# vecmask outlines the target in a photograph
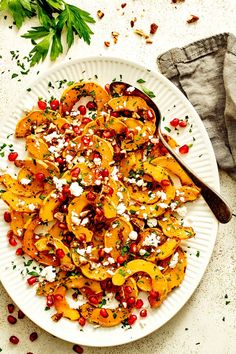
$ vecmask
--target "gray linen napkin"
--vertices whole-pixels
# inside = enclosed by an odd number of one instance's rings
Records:
[[[158,57],[157,61],[160,71],[178,87],[187,97],[199,114],[207,130],[213,146],[218,164],[220,168],[225,170],[236,180],[236,40],[235,36],[229,33],[224,33],[208,38],[204,39],[188,45],[182,48],[174,48]]]

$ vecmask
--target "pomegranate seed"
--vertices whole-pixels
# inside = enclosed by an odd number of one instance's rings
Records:
[[[179,126],[184,128],[185,127],[187,126],[187,121],[180,121],[179,124]]]
[[[140,312],[140,316],[144,318],[145,317],[147,316],[147,310],[146,309],[142,309]]]
[[[47,106],[47,103],[44,101],[39,100],[38,102],[38,106],[40,110],[45,110]]]
[[[21,256],[25,253],[24,252],[22,248],[18,248],[15,253],[17,256]]]
[[[102,135],[103,138],[108,139],[112,137],[112,135],[110,131],[104,131]]]
[[[106,185],[106,186],[103,187],[103,191],[104,193],[112,196],[114,191],[115,190],[111,187]]]
[[[94,201],[96,198],[96,194],[95,194],[92,192],[88,192],[86,196],[86,198],[90,201]]]
[[[71,173],[70,173],[72,177],[77,178],[80,172],[80,168],[76,167],[78,168],[73,168],[75,169],[71,170]]]
[[[82,347],[76,344],[73,346],[73,351],[79,354],[82,354],[84,351]]]
[[[106,283],[106,288],[107,290],[111,290],[112,286],[113,288],[113,284],[111,280],[112,279],[108,279]]]
[[[13,313],[15,309],[15,308],[14,304],[9,304],[7,305],[8,311],[9,313]]]
[[[37,173],[35,176],[36,180],[40,182],[43,182],[45,179],[45,175],[42,173]]]
[[[70,124],[68,123],[67,123],[63,124],[63,126],[61,128],[62,131],[64,131],[70,128]]]
[[[52,110],[57,110],[59,106],[59,104],[60,104],[58,100],[53,100],[50,102],[50,106]]]
[[[182,154],[187,154],[189,151],[189,146],[185,144],[186,145],[184,145],[179,148],[179,152]]]
[[[18,319],[22,319],[26,316],[25,315],[19,308],[18,313]]]
[[[17,320],[14,316],[10,315],[7,317],[8,322],[13,325],[17,322]]]
[[[18,156],[18,153],[16,152],[11,152],[10,154],[9,152],[8,159],[8,160],[12,162],[16,160]]]
[[[67,213],[68,211],[68,206],[65,204],[64,204],[61,206],[62,212]]]
[[[127,303],[129,306],[133,306],[135,303],[135,297],[130,297],[127,299]]]
[[[125,134],[126,134],[126,138],[129,139],[133,139],[134,137],[134,131],[130,129],[127,128]]]
[[[54,296],[54,300],[56,301],[60,301],[64,298],[63,297],[61,294],[55,294]]]
[[[147,120],[153,120],[154,118],[154,114],[152,110],[147,110],[146,114],[147,116]]]
[[[165,179],[163,180],[161,180],[161,186],[163,187],[170,186],[170,184],[171,184],[169,180]]]
[[[52,295],[47,295],[46,299],[46,303],[48,307],[50,307],[54,305],[54,296]]]
[[[10,221],[11,223],[11,215],[9,211],[5,211],[4,214],[4,218],[5,222],[9,223]]]
[[[103,210],[101,208],[97,207],[96,207],[95,211],[97,216],[100,217],[102,217],[104,214]]]
[[[96,158],[101,158],[101,156],[98,152],[94,152],[93,154],[93,158],[92,156],[93,160]]]
[[[168,151],[163,145],[160,149],[163,154],[167,154],[168,152]]]
[[[133,314],[132,313],[128,319],[128,323],[129,325],[133,325],[137,319],[137,316]]]
[[[117,112],[112,112],[111,111],[110,116],[116,117],[119,117],[119,113]]]
[[[150,298],[155,299],[157,299],[159,297],[159,293],[153,290],[151,290],[149,294],[150,296]]]
[[[14,237],[10,237],[9,240],[9,244],[13,247],[15,247],[17,244],[17,242]]]
[[[61,249],[57,249],[56,252],[56,256],[61,259],[65,256],[65,252]]]
[[[117,259],[117,263],[122,264],[125,262],[125,257],[123,256],[118,256]]]
[[[105,254],[105,251],[103,249],[99,249],[98,252],[99,258],[104,258]]]
[[[62,202],[66,200],[67,196],[61,192],[59,192],[57,197],[60,202]]]
[[[38,281],[37,277],[33,276],[31,276],[31,277],[27,279],[27,281],[30,286],[34,284]]]
[[[82,123],[86,125],[87,124],[91,122],[93,120],[87,117],[85,117],[84,119],[83,117]]]
[[[121,150],[121,149],[118,145],[114,145],[113,147],[115,155],[116,154],[120,154]]]
[[[82,131],[80,131],[80,127],[78,126],[73,126],[73,131],[77,134],[78,134]]]
[[[174,118],[174,119],[170,121],[170,125],[174,127],[177,127],[179,124],[179,119],[178,118]]]
[[[62,222],[63,223],[59,223],[58,226],[60,229],[65,230],[67,229],[67,224]]]
[[[64,159],[62,157],[58,157],[57,156],[56,161],[59,165],[63,165],[64,163]]]
[[[110,84],[106,84],[105,87],[105,89],[109,95],[110,93]]]
[[[86,323],[86,319],[84,317],[80,317],[78,323],[79,321],[80,326],[82,326],[83,327]]]
[[[80,105],[78,108],[78,112],[79,111],[81,115],[85,115],[87,110],[86,111],[86,107],[84,105]]]
[[[14,236],[13,232],[14,231],[10,230],[7,232],[7,237],[10,238]]]
[[[100,310],[100,314],[103,318],[107,318],[109,316],[107,310],[103,308]]]
[[[91,141],[89,137],[85,136],[84,135],[81,139],[84,145],[86,145],[86,146],[90,144]]]
[[[32,332],[29,337],[30,341],[32,341],[32,342],[36,340],[37,340],[38,336],[37,332]]]
[[[86,105],[86,107],[90,110],[95,110],[96,109],[96,105],[95,102],[91,101],[89,101]]]
[[[137,245],[135,243],[131,243],[130,246],[129,250],[131,254],[132,253],[137,253]]]
[[[20,342],[19,341],[18,337],[14,336],[11,336],[9,339],[9,340],[12,344],[16,345]]]
[[[97,305],[99,302],[97,297],[93,295],[89,297],[89,302],[92,304]]]
[[[131,286],[125,286],[124,291],[126,294],[131,294],[133,290],[132,290]]]
[[[82,242],[86,241],[86,236],[83,232],[81,235],[80,233],[79,240]]]
[[[109,177],[109,173],[108,169],[105,168],[105,169],[101,171],[102,178],[103,177],[106,178],[104,177]]]
[[[138,309],[140,309],[143,305],[144,304],[142,299],[137,299],[136,304],[136,306],[134,306]]]
[[[65,195],[67,195],[71,193],[70,190],[70,186],[69,185],[65,185],[64,187],[63,185],[62,193]]]

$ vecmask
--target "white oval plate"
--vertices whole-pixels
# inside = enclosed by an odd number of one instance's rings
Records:
[[[138,320],[132,329],[124,330],[120,326],[113,328],[95,328],[91,325],[85,326],[81,332],[78,324],[62,318],[58,323],[53,322],[50,317],[53,311],[45,311],[45,299],[35,295],[35,288],[27,286],[26,281],[21,275],[22,265],[21,257],[15,257],[15,249],[9,246],[6,237],[8,225],[1,220],[0,225],[0,272],[1,280],[5,288],[14,301],[31,320],[50,333],[62,339],[79,344],[98,347],[119,345],[139,339],[159,328],[174,316],[188,300],[198,285],[205,271],[213,249],[216,237],[218,223],[202,198],[188,206],[188,213],[185,218],[194,228],[197,234],[195,238],[183,243],[184,247],[188,254],[188,263],[186,275],[182,284],[170,294],[160,308],[149,312],[147,319],[143,320]],[[53,96],[60,98],[57,80],[77,81],[81,79],[98,81],[102,86],[114,79],[121,80],[140,87],[136,81],[141,78],[146,81],[144,85],[156,95],[154,99],[165,118],[162,126],[169,126],[168,121],[176,117],[183,118],[188,115],[190,124],[188,128],[184,129],[177,136],[173,130],[172,134],[180,144],[193,144],[185,159],[198,174],[208,183],[219,191],[219,180],[217,167],[212,146],[202,122],[193,107],[180,91],[169,81],[160,74],[151,71],[139,65],[120,59],[100,57],[95,57],[75,61],[58,66],[42,75],[31,87],[31,92],[25,92],[16,107],[15,113],[6,121],[2,130],[2,143],[13,143],[20,155],[24,155],[24,143],[11,137],[6,140],[6,136],[14,131],[17,120],[23,115],[26,107],[30,108],[37,103],[38,97],[49,98]],[[48,87],[48,82],[55,83],[55,89]],[[1,212],[7,208],[1,203]]]

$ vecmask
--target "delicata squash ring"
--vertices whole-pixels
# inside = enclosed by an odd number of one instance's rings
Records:
[[[153,111],[141,97],[122,94],[122,84],[120,91],[113,97],[103,88],[96,83],[90,82],[78,82],[63,92],[58,110],[50,111],[32,110],[16,124],[16,137],[25,139],[29,156],[23,160],[16,160],[15,165],[20,168],[17,179],[7,174],[0,176],[0,182],[5,190],[1,198],[9,206],[11,235],[21,240],[24,253],[44,267],[44,274],[53,270],[52,276],[35,277],[39,281],[37,295],[45,296],[55,310],[52,319],[56,321],[63,317],[73,321],[82,321],[106,327],[112,327],[122,323],[131,325],[136,321],[135,312],[142,304],[138,294],[140,290],[146,293],[145,307],[157,308],[163,303],[170,292],[183,281],[187,265],[187,257],[181,246],[181,241],[195,236],[194,230],[180,222],[178,215],[183,216],[186,202],[193,201],[199,197],[200,191],[173,158],[160,151],[156,134],[155,115]],[[67,300],[69,290],[74,291],[74,297],[79,297],[83,304],[72,307]],[[81,99],[88,96],[91,101],[83,110],[84,116],[78,109]],[[173,176],[178,177],[178,184],[174,183]],[[171,144],[175,144],[173,139],[166,137]]]

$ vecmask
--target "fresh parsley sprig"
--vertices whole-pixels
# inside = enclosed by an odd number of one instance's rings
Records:
[[[86,43],[90,44],[92,31],[88,24],[92,24],[96,22],[89,13],[73,5],[68,4],[63,0],[2,0],[0,7],[0,10],[9,10],[11,13],[15,21],[18,28],[19,28],[27,17],[37,16],[41,26],[32,27],[22,37],[30,39],[34,46],[30,53],[31,63],[30,65],[33,66],[46,58],[49,53],[52,61],[56,60],[58,56],[62,53],[64,49],[62,43],[62,33],[66,33],[67,50],[69,49],[74,42],[75,35],[83,39]]]

